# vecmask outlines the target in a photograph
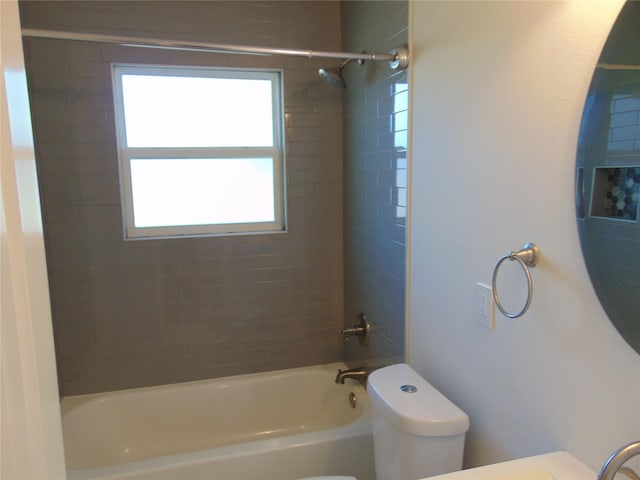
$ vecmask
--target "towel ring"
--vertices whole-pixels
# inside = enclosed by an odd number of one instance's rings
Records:
[[[540,252],[538,247],[533,243],[527,243],[517,252],[511,252],[499,259],[493,271],[492,284],[492,294],[496,305],[502,314],[509,318],[517,318],[523,315],[528,309],[531,303],[533,292],[532,278],[530,272],[529,267],[535,267],[539,258]],[[528,288],[526,301],[524,306],[518,313],[510,313],[505,310],[500,301],[497,288],[497,276],[499,268],[503,262],[507,259],[518,262],[526,274]]]

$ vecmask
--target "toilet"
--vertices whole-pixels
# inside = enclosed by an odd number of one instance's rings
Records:
[[[376,370],[369,375],[367,386],[371,401],[375,468],[377,480],[416,480],[460,470],[462,465],[465,436],[469,426],[469,417],[439,392],[407,364],[401,363]],[[319,476],[300,480],[357,480],[353,476]]]
[[[469,427],[469,419],[467,415],[439,392],[407,364],[397,364],[376,370],[368,376],[368,392],[371,400],[373,425],[374,455],[377,480],[415,480],[460,470],[462,465],[465,435]]]

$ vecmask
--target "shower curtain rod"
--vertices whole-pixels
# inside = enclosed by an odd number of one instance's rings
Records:
[[[320,51],[272,48],[202,42],[183,42],[174,40],[94,34],[36,29],[22,29],[22,37],[83,41],[88,42],[117,44],[123,46],[155,48],[173,50],[196,51],[214,53],[239,53],[259,55],[282,55],[312,58],[331,58],[370,61],[389,61],[392,68],[406,68],[407,58],[406,47],[399,47],[386,54],[378,54]]]
[[[606,70],[618,70],[622,71],[626,70],[627,71],[640,70],[640,65],[628,64],[618,64],[602,63],[598,63],[596,67]]]

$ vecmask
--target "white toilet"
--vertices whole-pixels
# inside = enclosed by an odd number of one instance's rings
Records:
[[[415,480],[460,470],[462,465],[465,434],[469,427],[469,420],[467,415],[451,402],[406,364],[397,364],[374,371],[368,378],[368,392],[371,399],[373,424],[374,455],[377,480]]]
[[[368,376],[368,392],[371,399],[376,480],[415,480],[460,470],[462,465],[465,434],[469,427],[469,420],[467,415],[451,402],[406,364],[397,364],[376,370]],[[320,476],[301,480],[357,480],[353,477],[331,476]]]

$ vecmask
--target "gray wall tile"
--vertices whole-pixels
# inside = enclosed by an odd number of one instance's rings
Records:
[[[356,341],[347,342],[346,359],[351,366],[364,365],[379,366],[404,360],[406,239],[405,221],[406,191],[406,133],[408,117],[406,95],[398,92],[407,91],[407,73],[390,70],[384,62],[376,64],[350,65],[344,69],[348,87],[345,94],[345,125],[344,170],[345,208],[344,213],[345,257],[345,323],[352,323],[359,312],[365,312],[373,328],[371,345],[365,349]],[[404,1],[350,1],[341,3],[343,48],[350,51],[386,52],[398,45],[407,43],[408,25],[408,3]]]
[[[27,39],[25,45],[41,189],[59,379],[63,396],[77,394],[191,380],[338,361],[343,355],[342,339],[337,333],[343,322],[342,217],[342,94],[324,84],[315,73],[325,63],[318,60],[174,52],[55,40]],[[110,71],[110,62],[284,68],[289,232],[283,234],[159,240],[123,241]],[[22,20],[24,27],[159,37],[227,43],[330,50],[340,50],[340,14],[338,2],[200,2],[20,1]]]

